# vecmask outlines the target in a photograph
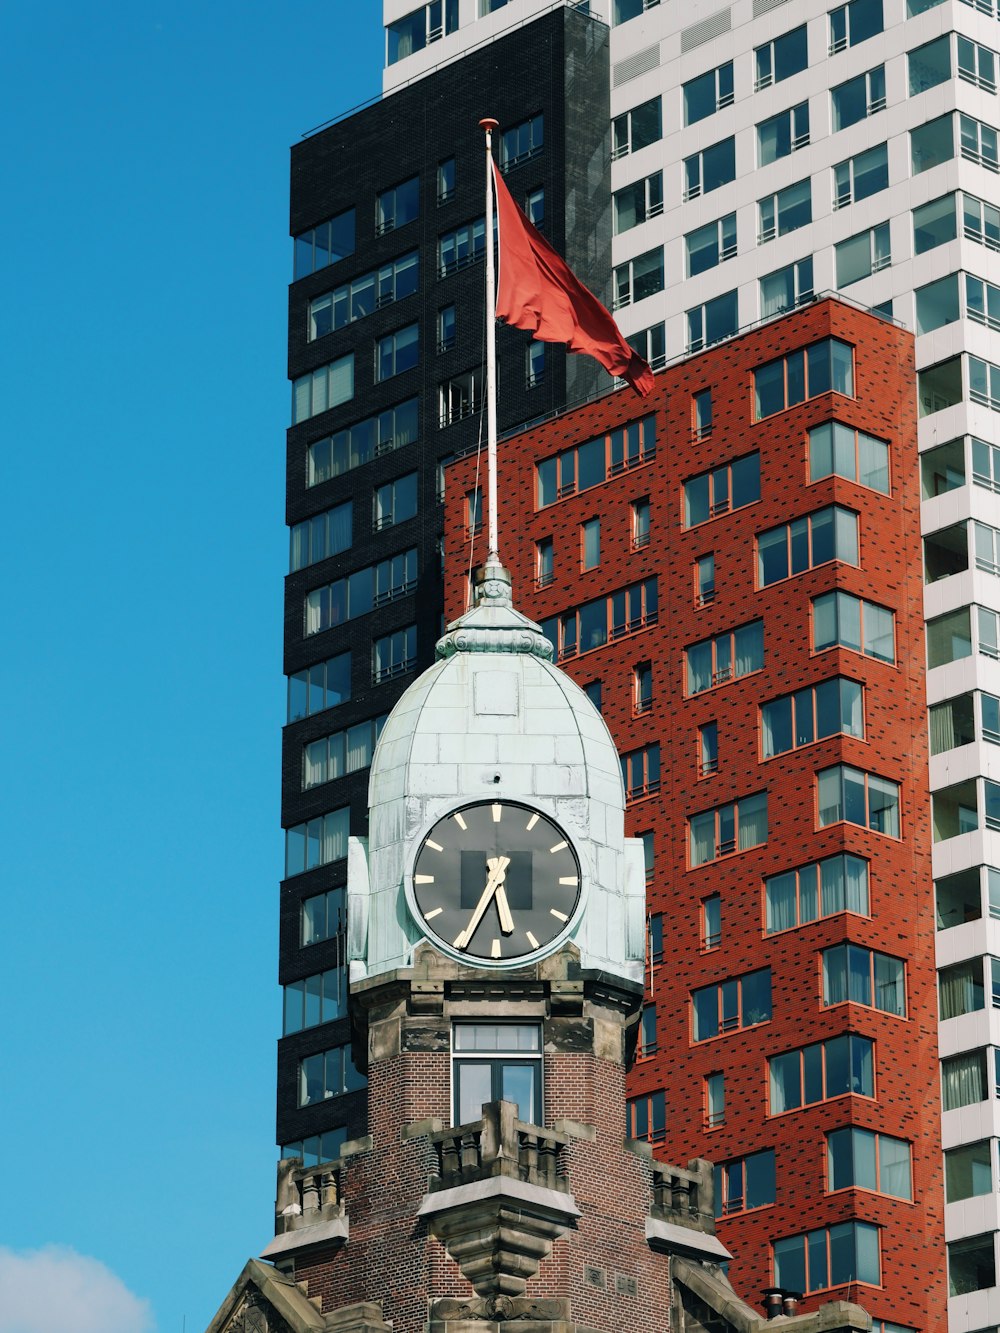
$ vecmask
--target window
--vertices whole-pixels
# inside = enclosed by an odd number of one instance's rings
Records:
[[[994,172],[1000,171],[1000,158],[998,158],[998,133],[995,128],[959,112],[959,128],[960,148],[962,157],[974,162]]]
[[[600,562],[600,518],[593,518],[583,522],[580,526],[580,554],[581,570],[585,572],[597,567]]]
[[[706,1040],[728,1032],[747,1028],[771,1020],[771,977],[769,967],[720,983],[692,991],[693,1038],[696,1042]]]
[[[639,301],[662,290],[664,285],[663,250],[662,245],[614,268],[614,309],[620,308]]]
[[[1000,617],[990,609],[982,607],[977,607],[978,650],[982,654],[995,660],[1000,659]],[[961,640],[956,637],[954,644],[957,650],[956,656],[968,655],[961,652]],[[942,617],[942,621],[948,618]]]
[[[504,1100],[517,1104],[517,1118],[528,1124],[540,1124],[542,1120],[542,1064],[541,1033],[537,1024],[455,1023],[452,1030],[453,1042],[452,1068],[454,1096],[454,1124],[461,1125],[481,1119],[483,1103]]]
[[[536,542],[536,583],[538,587],[545,587],[552,583],[554,576],[554,545],[552,537],[545,537]]]
[[[620,234],[663,213],[663,190],[662,171],[657,171],[651,175],[630,184],[614,193],[612,197],[614,213],[614,234]]]
[[[808,102],[803,102],[757,124],[758,167],[763,167],[805,146],[810,142]]]
[[[910,132],[911,160],[911,170],[914,175],[924,172],[954,157],[953,113],[948,113],[929,121]]]
[[[806,68],[808,63],[807,26],[803,25],[755,48],[755,92],[782,81]]]
[[[921,467],[921,499],[928,499],[966,485],[966,474],[963,438],[959,438],[925,451],[920,455]]]
[[[960,34],[956,34],[956,51],[959,78],[975,85],[990,93],[997,92],[996,66],[997,57],[995,52],[974,42]]]
[[[682,88],[685,126],[691,125],[708,117],[723,107],[731,105],[734,99],[733,72],[733,63],[729,61],[683,84]]]
[[[902,960],[857,945],[845,943],[822,951],[823,975],[823,1004],[827,1006],[845,1002],[858,1004],[902,1017],[906,1014],[904,965]]]
[[[914,235],[914,254],[920,254],[956,238],[957,232],[956,209],[956,195],[952,193],[940,197],[916,208],[912,212]]]
[[[633,668],[633,713],[638,716],[649,712],[652,706],[653,696],[653,688],[652,665],[648,660],[637,664]]]
[[[817,776],[819,826],[824,827],[837,822],[852,823],[895,838],[899,838],[899,784],[845,765],[837,765],[819,772]]]
[[[417,512],[417,472],[413,472],[374,489],[373,502],[373,530],[379,531],[405,521],[415,516]]]
[[[874,1097],[874,1044],[869,1038],[847,1033],[769,1059],[770,1113],[778,1114],[847,1094]]]
[[[602,711],[602,681],[596,680],[587,683],[583,686],[583,690],[587,697],[599,713]]]
[[[449,350],[455,346],[457,333],[456,324],[456,309],[454,305],[449,305],[439,309],[437,319],[437,349],[439,353]]]
[[[627,1114],[627,1132],[630,1137],[654,1143],[663,1141],[666,1134],[666,1113],[665,1092],[661,1090],[652,1093],[628,1099],[626,1104]]]
[[[346,857],[349,828],[349,808],[342,808],[286,829],[285,878],[290,877]]]
[[[378,414],[310,444],[307,450],[307,486],[318,485],[404,445],[416,442],[419,435],[418,399],[411,398]]]
[[[637,152],[662,138],[662,121],[661,98],[658,96],[612,119],[612,161],[631,153]]]
[[[760,500],[760,454],[754,453],[691,479],[684,483],[685,526],[692,527],[729,512],[741,508]]]
[[[884,66],[880,65],[831,89],[832,127],[834,132],[844,129],[884,109],[886,105],[886,92]]]
[[[937,412],[962,401],[962,365],[960,356],[956,356],[918,372],[918,415],[922,417]]]
[[[1000,367],[970,355],[968,359],[969,375],[969,396],[973,401],[1000,413]]]
[[[991,1194],[993,1190],[993,1172],[989,1139],[947,1150],[944,1154],[945,1172],[945,1203],[957,1202],[966,1199]]]
[[[894,615],[892,611],[844,592],[835,591],[815,597],[812,603],[813,650],[817,652],[836,645],[856,651],[885,662],[895,663],[894,630]]]
[[[845,911],[865,916],[870,915],[868,862],[859,857],[844,853],[830,857],[795,870],[772,876],[765,880],[765,929],[768,934],[779,932]]]
[[[712,345],[738,332],[738,294],[736,289],[706,302],[686,312],[687,330],[687,351],[692,352]]]
[[[1000,331],[1000,287],[994,285],[970,274],[965,274],[966,312],[968,317],[995,331]]]
[[[638,16],[646,10],[659,4],[661,0],[612,0],[612,23],[616,25]]]
[[[314,228],[294,236],[293,280],[298,279],[339,261],[355,251],[355,209],[351,208]]]
[[[346,652],[291,674],[288,679],[288,697],[287,720],[292,722],[350,700],[351,695],[351,654]]]
[[[984,958],[978,957],[958,964],[940,969],[938,975],[939,1003],[939,1017],[943,1020],[985,1009]],[[1000,960],[990,958],[989,962],[993,985],[994,1007],[996,1007],[996,981],[1000,972]]]
[[[537,387],[545,381],[545,343],[532,340],[525,349],[525,359],[526,389],[532,389]]]
[[[432,0],[427,4],[386,26],[387,46],[386,65],[391,65],[425,48],[427,44],[438,40],[446,33],[451,33],[458,28],[458,0]]]
[[[760,419],[822,393],[833,391],[854,397],[853,364],[853,348],[838,339],[825,339],[762,366],[754,372],[755,398],[755,419]]]
[[[562,661],[613,641],[627,634],[656,624],[658,615],[657,580],[653,577],[571,609],[554,619],[555,624],[549,637],[554,633],[558,638],[558,660]]]
[[[714,1177],[715,1217],[720,1218],[729,1214],[746,1211],[773,1204],[775,1200],[775,1152],[769,1149],[727,1162],[714,1164]]]
[[[651,913],[648,918],[648,934],[647,943],[648,961],[653,964],[662,963],[664,959],[663,928],[662,913]],[[647,883],[651,881],[651,866],[647,866]]]
[[[967,525],[963,522],[944,529],[940,529],[924,538],[924,549],[925,583],[932,583],[966,570],[969,566]]]
[[[965,694],[931,706],[929,712],[930,748],[933,755],[976,742],[976,736],[973,694]],[[988,699],[993,696],[984,696]]]
[[[303,947],[336,937],[346,932],[346,890],[341,887],[304,899],[301,904],[301,927],[300,940]]]
[[[883,143],[836,164],[833,169],[834,198],[833,205],[836,210],[871,196],[887,187],[889,182],[887,144]]]
[[[836,262],[836,280],[839,288],[870,276],[891,264],[890,228],[887,222],[838,242],[835,248]]]
[[[695,558],[695,602],[698,607],[704,607],[712,604],[715,599],[715,567],[714,552]]]
[[[320,738],[305,745],[302,752],[302,789],[306,790],[369,766],[378,737],[388,715],[382,715]]]
[[[834,559],[855,566],[859,565],[858,546],[858,515],[840,506],[830,506],[758,535],[758,587],[763,588]]]
[[[709,776],[717,772],[719,763],[718,752],[718,734],[717,723],[713,721],[702,725],[698,729],[698,749],[699,777]]]
[[[694,868],[724,856],[765,844],[768,837],[767,792],[741,799],[689,817],[690,864]]]
[[[482,396],[482,377],[480,371],[469,371],[449,379],[439,385],[439,426],[443,428],[474,414],[480,407]]]
[[[763,621],[757,621],[732,631],[728,631],[690,646],[686,651],[686,692],[689,696],[763,669],[764,660]]]
[[[702,901],[701,908],[701,939],[703,949],[708,950],[716,948],[721,944],[722,938],[721,907],[721,895],[714,894]]]
[[[837,7],[829,12],[829,27],[830,31],[829,54],[835,54],[849,46],[853,46],[883,31],[882,0],[853,0],[853,2]]]
[[[972,437],[972,473],[974,483],[994,492],[1000,493],[1000,448],[976,437]],[[958,446],[959,457],[961,457],[962,440],[952,442]],[[964,483],[964,459],[962,479]]]
[[[809,430],[809,481],[814,482],[831,475],[839,476],[885,494],[889,494],[889,447],[887,443],[852,427],[836,422],[827,422]]]
[[[354,393],[354,354],[350,353],[293,381],[292,424],[296,424],[350,400]]]
[[[439,236],[438,243],[438,275],[443,278],[462,269],[483,258],[485,251],[485,218],[475,220]]]
[[[536,465],[537,493],[537,507],[543,508],[556,501],[598,485],[623,471],[648,461],[656,454],[655,415],[649,415],[542,461]]]
[[[908,52],[907,58],[908,70],[908,90],[910,97],[915,96],[952,78],[951,59],[951,34],[946,34]]]
[[[784,312],[813,298],[813,260],[810,256],[764,276],[759,280],[760,308],[762,319]]]
[[[467,492],[465,498],[465,524],[468,535],[472,536],[482,531],[482,504],[483,496],[481,486]]]
[[[713,412],[712,405],[712,390],[708,388],[694,394],[692,398],[693,418],[693,433],[696,439],[704,439],[711,433]]]
[[[627,801],[634,801],[657,793],[660,788],[660,748],[658,743],[654,743],[622,755],[620,760],[623,781]]]
[[[944,930],[983,918],[981,872],[984,867],[976,866],[963,871],[938,878],[935,883],[936,896],[937,930]],[[986,866],[990,918],[997,919],[1000,915],[1000,871]]]
[[[1000,575],[1000,531],[982,523],[973,522],[976,568],[994,575]]]
[[[650,536],[650,503],[648,497],[642,497],[630,503],[631,521],[631,544],[633,549],[641,549],[649,544]]]
[[[811,223],[812,219],[811,194],[811,180],[805,179],[758,201],[759,225],[757,243],[762,244]]]
[[[959,302],[959,275],[954,273],[915,289],[916,329],[917,333],[925,333],[958,320],[960,315]]]
[[[349,1046],[339,1046],[306,1057],[299,1061],[298,1086],[298,1106],[302,1107],[326,1100],[332,1097],[357,1090],[366,1086],[366,1078],[358,1072],[353,1063]]]
[[[304,606],[304,635],[309,636],[353,619],[412,591],[416,585],[417,553],[415,547],[373,565],[365,567],[335,582],[310,591],[306,596]]]
[[[688,233],[685,237],[687,276],[691,277],[717,266],[722,262],[736,256],[736,213],[730,213],[724,217]]]
[[[762,755],[766,759],[835,734],[841,734],[864,738],[863,687],[857,682],[838,677],[819,683],[778,699],[761,707]]]
[[[318,1135],[310,1136],[303,1140],[282,1146],[280,1150],[281,1158],[300,1158],[304,1167],[313,1167],[325,1162],[336,1160],[340,1155],[341,1148],[348,1138],[347,1127],[339,1127]]]
[[[416,626],[412,625],[373,641],[373,683],[378,684],[396,677],[412,669],[416,663]]]
[[[656,1005],[645,1005],[640,1012],[640,1019],[637,1049],[637,1059],[648,1059],[658,1051]]]
[[[347,550],[351,545],[352,513],[352,502],[348,501],[293,526],[290,530],[290,570],[294,572],[319,561]]]
[[[346,977],[344,968],[338,967],[308,977],[284,987],[284,1036],[340,1018],[346,1011]]]
[[[725,1123],[725,1092],[724,1073],[717,1072],[705,1076],[705,1106],[706,1124],[708,1128],[715,1128]]]
[[[996,1267],[993,1232],[985,1234],[947,1243],[949,1287],[949,1296],[956,1296],[996,1287]]]
[[[879,1228],[869,1223],[846,1221],[797,1236],[774,1241],[772,1245],[775,1283],[783,1288],[805,1293],[855,1282],[877,1286],[881,1284],[879,1245]],[[845,7],[852,10],[862,0],[855,0],[855,4]]]
[[[456,165],[454,157],[440,161],[437,169],[436,186],[437,204],[441,205],[450,201],[454,195],[456,183]]]
[[[541,112],[530,118],[504,131],[501,136],[500,142],[499,159],[501,170],[506,170],[532,158],[542,151],[544,144],[544,118]]]
[[[627,342],[650,366],[655,371],[663,368],[666,364],[665,325],[663,321],[647,328],[628,335]]]
[[[530,222],[537,228],[544,228],[545,210],[544,187],[539,187],[526,194],[524,212]]]
[[[379,269],[357,277],[337,288],[313,298],[308,305],[308,337],[310,341],[320,338],[417,291],[418,287],[418,253],[414,251],[409,254],[385,264]]]
[[[375,383],[382,382],[417,365],[419,357],[419,326],[415,323],[378,339],[375,345]]]
[[[1000,209],[969,194],[962,192],[963,208],[963,232],[966,237],[995,251],[1000,249]]]
[[[932,837],[934,842],[946,840],[974,831],[979,827],[979,817],[976,784],[975,780],[971,780],[936,790],[932,795]]]
[[[684,159],[684,200],[688,200],[710,192],[735,179],[735,137],[728,137]]]
[[[943,1059],[941,1063],[942,1079],[942,1104],[945,1111],[954,1110],[986,1100],[992,1095],[987,1066],[987,1051],[981,1048]]]

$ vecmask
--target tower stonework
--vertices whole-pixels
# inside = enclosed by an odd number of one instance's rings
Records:
[[[695,1159],[682,1168],[654,1161],[648,1145],[624,1138],[625,1073],[632,1058],[643,991],[644,887],[641,844],[624,836],[624,793],[616,750],[599,712],[552,660],[552,648],[537,627],[513,609],[506,570],[487,564],[475,608],[450,627],[438,644],[437,661],[407,690],[385,725],[372,765],[370,839],[353,839],[349,859],[349,940],[354,1061],[369,1079],[368,1134],[345,1144],[337,1160],[308,1168],[295,1158],[279,1162],[275,1239],[244,1269],[208,1333],[338,1330],[342,1333],[551,1333],[752,1332],[772,1321],[801,1333],[868,1330],[869,1317],[856,1305],[837,1301],[798,1316],[794,1293],[770,1292],[765,1315],[739,1300],[723,1273],[729,1255],[715,1235],[711,1163]]]

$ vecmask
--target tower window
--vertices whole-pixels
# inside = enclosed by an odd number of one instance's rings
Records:
[[[453,1028],[452,1082],[454,1124],[463,1125],[481,1119],[483,1103],[502,1100],[517,1104],[517,1119],[530,1124],[540,1124],[542,1119],[542,1056],[540,1027],[536,1024],[502,1024],[456,1023]]]

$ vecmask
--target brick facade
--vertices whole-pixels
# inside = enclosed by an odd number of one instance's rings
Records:
[[[719,1236],[737,1256],[730,1271],[736,1289],[749,1295],[772,1283],[771,1241],[855,1218],[879,1227],[882,1286],[854,1283],[806,1297],[805,1309],[831,1297],[855,1299],[875,1316],[929,1332],[945,1325],[945,1289],[926,739],[913,343],[909,333],[839,302],[826,299],[660,373],[650,400],[619,392],[500,444],[501,555],[513,574],[516,605],[538,622],[655,575],[659,581],[657,622],[560,663],[582,685],[601,680],[603,713],[621,753],[659,742],[660,790],[628,805],[627,831],[655,834],[655,862],[647,903],[664,921],[664,962],[647,967],[647,1002],[656,1004],[658,1050],[630,1070],[629,1094],[666,1090],[666,1135],[655,1151],[673,1162],[699,1156],[722,1162],[767,1148],[776,1154],[775,1204],[720,1219]],[[777,1115],[769,1114],[768,1057],[848,1032],[874,1040],[875,1096],[845,1095]],[[764,933],[763,878],[845,851],[869,861],[871,917],[842,912],[781,933]],[[864,686],[864,739],[839,734],[762,761],[760,705],[838,674]],[[859,566],[830,561],[765,588],[756,587],[756,535],[833,503],[858,514]],[[656,457],[544,508],[536,508],[535,463],[652,412],[656,415]],[[753,368],[832,335],[855,348],[855,397],[827,392],[754,423]],[[849,1126],[883,1132],[912,1146],[912,1202],[857,1188],[828,1192],[825,1133]],[[823,1006],[821,950],[846,941],[905,961],[906,1018],[852,1002]],[[896,665],[841,648],[811,652],[810,598],[835,588],[875,602],[895,615]],[[900,838],[844,822],[818,828],[815,774],[839,762],[900,784]],[[890,442],[891,495],[834,476],[808,483],[807,429],[832,419]],[[771,1021],[694,1043],[691,991],[765,967],[772,969]],[[690,815],[766,790],[768,798],[767,843],[690,868],[687,825]],[[687,697],[683,657],[689,645],[760,618],[764,624],[764,669]],[[683,482],[759,449],[762,499],[687,530],[683,523]],[[474,483],[476,459],[471,455],[449,467],[446,503],[446,612],[452,620],[466,608],[469,550],[463,499]],[[725,1074],[725,1123],[709,1130],[703,1117],[705,1075]],[[718,724],[718,771],[700,778],[696,729],[711,720]],[[694,598],[694,560],[709,551],[715,555],[715,599],[700,608]],[[721,895],[721,942],[707,950],[701,940],[700,903],[712,893]],[[599,565],[581,572],[579,525],[596,516],[601,520]],[[631,671],[641,660],[652,663],[652,708],[636,716]],[[637,550],[632,543],[630,503],[649,496],[651,540]],[[703,439],[693,433],[692,396],[707,387],[712,389],[713,425]],[[550,536],[554,544],[554,579],[537,588],[535,542]],[[483,536],[475,537],[474,564],[486,556]]]

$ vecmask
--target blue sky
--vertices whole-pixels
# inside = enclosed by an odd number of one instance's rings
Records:
[[[259,0],[110,3],[9,4],[0,23],[0,117],[5,204],[0,213],[4,374],[0,546],[3,799],[0,803],[0,1014],[0,1134],[5,1204],[0,1232],[0,1333],[41,1333],[72,1325],[77,1333],[201,1333],[245,1261],[270,1239],[274,1185],[274,1053],[280,1013],[276,981],[280,731],[284,708],[281,645],[284,432],[289,418],[283,330],[292,251],[287,235],[288,149],[301,133],[379,92],[382,43],[379,0],[279,6]]]

